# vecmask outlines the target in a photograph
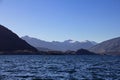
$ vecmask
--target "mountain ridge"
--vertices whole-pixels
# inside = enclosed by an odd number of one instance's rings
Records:
[[[81,48],[87,49],[97,44],[96,42],[92,41],[87,41],[89,40],[82,42],[76,41],[69,39],[62,42],[56,41],[51,41],[53,42],[46,41],[31,37],[27,36],[25,36],[21,37],[21,38],[30,44],[35,47],[41,47],[46,48],[52,50],[65,51],[69,50],[73,50],[73,51],[77,50]]]
[[[105,54],[120,54],[120,37],[115,38],[111,39],[101,42],[101,43],[94,46],[89,49],[91,51],[96,52],[94,53]]]
[[[13,51],[11,52],[15,51],[19,51],[17,52],[24,51],[29,51],[27,52],[31,51],[29,52],[34,51],[35,51],[36,53],[37,49],[28,44],[28,43],[20,38],[19,37],[19,36],[4,26],[2,25],[0,25],[0,52],[9,52]]]

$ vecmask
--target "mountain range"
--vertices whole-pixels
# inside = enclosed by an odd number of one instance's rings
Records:
[[[27,52],[25,51],[30,52],[36,52],[37,50],[37,49],[33,47],[26,42],[20,38],[14,33],[12,31],[1,25],[0,26],[0,52],[17,52],[15,51],[20,52],[20,51],[25,52],[23,51]]]
[[[49,51],[52,50],[64,51],[68,51],[71,52],[76,51],[82,48],[82,49],[86,49],[92,52],[99,54],[115,55],[120,55],[120,37],[115,38],[107,40],[97,44],[97,43],[93,41],[89,41],[87,40],[82,42],[70,40],[66,40],[62,42],[56,41],[49,42],[35,38],[33,38],[28,36],[24,36],[23,38],[22,36],[22,39],[29,43],[31,45],[35,47],[39,50]]]
[[[31,37],[27,36],[22,36],[24,37],[20,37],[31,45],[35,47],[39,50],[47,50],[47,51],[51,50],[64,51],[71,50],[75,51],[82,48],[84,49],[88,49],[92,47],[97,44],[97,43],[93,41],[89,41],[87,40],[82,42],[76,41],[71,40],[71,39],[63,41],[64,42],[54,41],[50,42],[46,41]]]
[[[0,26],[0,54],[5,53],[7,54],[7,51],[9,55],[11,52],[16,54],[17,53],[23,53],[24,55],[24,52],[28,54],[28,53],[37,54],[71,54],[90,55],[88,54],[93,55],[97,54],[95,53],[99,54],[116,55],[120,55],[120,37],[115,38],[108,40],[105,41],[101,43],[97,44],[97,43],[93,41],[89,41],[87,40],[82,42],[70,40],[66,40],[62,42],[56,41],[49,42],[47,41],[41,40],[36,38],[28,37],[30,36],[25,36],[21,38],[16,34],[7,28],[1,25]],[[39,53],[38,51],[39,49]]]

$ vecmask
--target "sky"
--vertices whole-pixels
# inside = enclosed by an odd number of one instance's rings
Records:
[[[120,37],[120,0],[0,0],[0,24],[4,25],[5,26],[17,34],[21,37],[22,36],[29,35],[29,36],[38,38],[43,40],[50,41],[63,41],[69,39],[80,41],[89,40],[98,42],[102,42],[102,41],[117,37]]]

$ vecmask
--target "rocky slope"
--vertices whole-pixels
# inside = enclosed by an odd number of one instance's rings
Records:
[[[22,52],[20,51],[27,52],[34,52],[35,51],[36,53],[37,49],[33,47],[26,42],[20,38],[14,33],[12,31],[1,25],[0,26],[0,52]]]
[[[91,51],[102,54],[111,54],[120,55],[120,37],[112,39],[111,39],[103,42],[89,49]]]

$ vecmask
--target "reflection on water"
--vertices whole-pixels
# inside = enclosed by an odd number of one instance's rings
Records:
[[[1,57],[0,55],[0,80],[120,80],[120,56],[100,56],[96,55],[96,56],[91,55],[87,56],[69,55],[14,55],[10,56],[6,55],[2,55]]]

